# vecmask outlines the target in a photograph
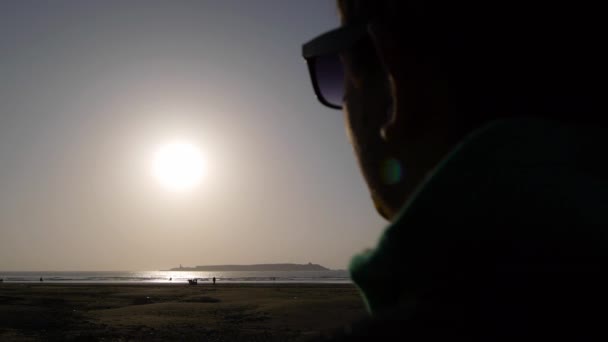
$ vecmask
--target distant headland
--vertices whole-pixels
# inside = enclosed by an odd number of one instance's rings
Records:
[[[331,270],[318,264],[314,264],[310,263],[306,264],[281,263],[279,264],[263,264],[241,265],[210,265],[190,267],[183,267],[181,264],[180,267],[170,269],[169,271],[328,271]]]

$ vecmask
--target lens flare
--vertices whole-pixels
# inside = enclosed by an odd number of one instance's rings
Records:
[[[381,173],[382,181],[387,185],[393,185],[399,183],[402,179],[402,170],[401,163],[397,159],[393,158],[389,158],[384,161],[381,166]]]

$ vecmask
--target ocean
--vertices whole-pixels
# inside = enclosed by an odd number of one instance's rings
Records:
[[[39,283],[42,277],[44,283],[104,284],[129,283],[137,284],[152,283],[156,284],[163,283],[187,283],[188,279],[198,279],[199,283],[211,282],[214,276],[218,283],[351,283],[348,272],[344,270],[330,270],[326,271],[217,271],[212,272],[198,271],[94,271],[76,272],[60,271],[52,272],[48,271],[42,272],[0,272],[0,278],[5,283]]]

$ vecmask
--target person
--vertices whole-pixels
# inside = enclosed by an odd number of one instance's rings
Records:
[[[217,284],[216,283],[216,279],[214,276],[212,280],[213,280],[213,285]]]
[[[602,313],[606,305],[608,201],[607,118],[601,84],[606,77],[601,32],[605,32],[598,5],[591,2],[566,3],[469,1],[337,0],[342,25],[302,45],[316,97],[324,106],[343,110],[348,134],[377,212],[390,222],[375,248],[354,256],[349,267],[352,280],[360,290],[370,317],[347,328],[340,338],[370,340],[390,335],[426,339],[464,337],[491,340],[571,338],[575,340],[606,340]]]

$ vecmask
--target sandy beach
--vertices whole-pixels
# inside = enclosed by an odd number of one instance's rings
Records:
[[[68,284],[0,284],[0,341],[58,340],[67,341],[195,340],[206,341],[303,341],[343,328],[347,323],[365,316],[365,310],[355,287],[349,284],[218,284],[214,286],[210,284],[191,286],[184,284],[153,285],[149,284],[92,285]]]

